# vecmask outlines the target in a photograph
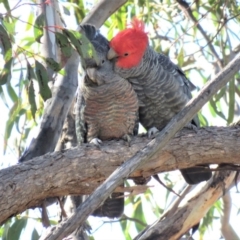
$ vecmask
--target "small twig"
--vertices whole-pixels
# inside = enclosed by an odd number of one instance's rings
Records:
[[[202,27],[197,19],[195,18],[189,5],[186,1],[182,0],[177,0],[177,1],[180,6],[180,7],[184,12],[187,17],[191,20],[192,20],[195,25],[201,33],[207,42],[210,49],[213,54],[217,60],[217,62],[220,68],[221,68],[222,70],[223,66],[222,62],[219,56],[212,43],[212,42]]]
[[[129,217],[124,214],[121,218],[121,219],[118,220],[122,221],[126,221],[127,220],[132,221],[138,223],[143,226],[146,227],[149,225],[143,222],[138,219]]]
[[[173,189],[164,184],[161,180],[158,175],[153,175],[154,179],[158,182],[169,191],[176,195],[176,196],[180,197],[180,195],[176,193]]]
[[[176,199],[170,206],[162,215],[161,218],[157,221],[160,221],[167,217],[172,216],[176,211],[180,203],[184,198],[190,191],[193,187],[194,186],[188,185],[186,187],[180,195],[179,198]]]

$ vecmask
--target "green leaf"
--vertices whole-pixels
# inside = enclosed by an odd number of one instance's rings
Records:
[[[40,237],[38,234],[37,230],[34,228],[32,233],[31,240],[38,240]]]
[[[0,96],[2,100],[6,107],[8,107],[7,100],[6,101],[5,95],[1,86],[0,87]]]
[[[3,229],[4,231],[2,235],[2,240],[6,240],[7,238],[8,232],[11,225],[11,223],[12,223],[14,218],[10,218],[3,226]]]
[[[13,58],[12,56],[6,63],[5,61],[4,67],[0,75],[0,85],[3,85],[7,83],[8,82],[10,82],[12,75],[12,64],[14,59]]]
[[[34,25],[34,36],[36,41],[40,43],[41,43],[40,40],[43,35],[44,19],[44,15],[43,13],[39,15],[36,19]]]
[[[3,26],[4,25],[0,25],[0,41],[1,41],[4,52],[4,58],[6,62],[10,60],[12,57],[12,45],[10,39],[10,37],[7,32]]]
[[[181,68],[183,66],[184,60],[184,50],[182,46],[181,48],[177,58],[178,62],[178,64]]]
[[[33,25],[33,21],[35,16],[34,16],[33,12],[30,12],[27,22],[26,27],[26,31],[30,30]]]
[[[52,58],[46,58],[45,60],[48,66],[49,67],[56,72],[60,71],[61,69],[61,67],[59,63],[57,62]]]
[[[226,120],[226,118],[224,114],[222,113],[224,112],[219,111],[218,107],[215,101],[211,98],[209,101],[209,108],[211,113],[213,117],[216,117],[216,115],[220,116],[222,118],[225,120]]]
[[[140,196],[137,201],[134,205],[135,208],[133,218],[137,219],[143,222],[144,223],[146,223],[146,220],[144,215],[143,212],[142,200]],[[145,228],[142,224],[138,223],[140,222],[135,222],[135,226],[139,233],[140,232]]]
[[[7,91],[9,95],[9,96],[14,103],[18,102],[18,97],[15,91],[11,85],[10,82],[8,82],[7,87]]]
[[[44,101],[52,97],[51,91],[48,85],[48,82],[49,80],[46,68],[39,62],[36,59],[35,61],[35,70],[39,86],[40,92],[40,94]]]
[[[10,137],[11,133],[14,122],[13,122],[9,120],[6,122],[5,134],[4,135],[4,139],[3,154],[7,153],[6,152],[6,151],[8,143],[9,135]]]
[[[11,37],[11,36],[15,36],[16,32],[15,30],[16,24],[19,20],[18,18],[11,18],[11,21],[5,20],[9,18],[4,18],[3,20],[3,24],[8,33],[9,36]],[[12,37],[11,40],[15,39]]]
[[[37,78],[32,67],[31,66],[27,60],[27,76],[26,76],[29,81],[33,80],[37,80]]]
[[[37,110],[37,107],[35,97],[35,93],[33,85],[33,80],[30,80],[29,84],[27,88],[28,96],[28,100],[31,107],[31,111],[33,119],[35,120],[35,114]]]
[[[16,240],[20,239],[20,236],[22,232],[22,230],[24,230],[26,226],[28,219],[26,218],[21,218],[19,219],[15,218],[15,222],[10,226],[7,237],[8,240],[14,240],[12,239]]]
[[[67,36],[59,32],[56,32],[55,35],[56,37],[56,41],[62,52],[65,57],[69,58],[71,56],[72,52],[72,48],[68,40]]]
[[[94,58],[97,63],[98,61],[98,57],[95,50],[93,46],[86,36],[83,34],[82,34],[79,32],[71,30],[63,29],[63,33],[68,37],[70,41],[74,46],[79,54],[82,58],[82,63],[84,67],[85,64],[84,59],[90,58]]]
[[[10,7],[8,1],[9,0],[1,0],[0,3],[2,2],[4,5],[4,6],[9,13],[10,11]]]

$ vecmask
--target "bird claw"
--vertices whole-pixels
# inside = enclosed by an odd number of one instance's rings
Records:
[[[129,148],[130,147],[131,137],[130,135],[126,134],[123,136],[123,140],[125,140],[128,144]]]
[[[156,127],[153,127],[149,129],[147,133],[149,139],[150,139],[154,138],[159,131]]]
[[[90,144],[94,144],[95,146],[100,148],[100,146],[102,143],[102,141],[101,140],[97,138],[93,138],[90,142]]]
[[[197,134],[198,130],[198,127],[191,123],[189,123],[185,125],[185,128],[187,128],[192,130],[196,132]]]

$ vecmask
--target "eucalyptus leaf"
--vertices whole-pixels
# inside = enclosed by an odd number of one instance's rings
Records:
[[[35,71],[39,87],[40,93],[44,101],[52,97],[51,91],[48,85],[49,79],[48,74],[46,69],[41,63],[36,60],[35,61]]]

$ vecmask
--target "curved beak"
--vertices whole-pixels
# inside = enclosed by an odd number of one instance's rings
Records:
[[[90,79],[94,82],[96,82],[96,69],[94,68],[87,68],[86,71]]]
[[[115,58],[119,56],[118,55],[112,48],[110,48],[107,55],[107,58],[110,60]]]

